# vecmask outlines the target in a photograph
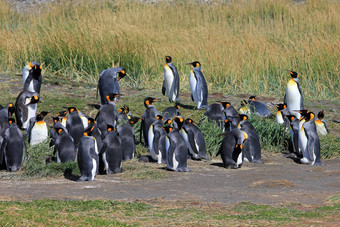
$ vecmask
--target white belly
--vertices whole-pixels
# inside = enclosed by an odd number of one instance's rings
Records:
[[[153,142],[154,138],[153,127],[154,127],[152,123],[149,128],[148,135],[148,143],[149,151],[153,159],[157,158],[156,157],[156,154],[153,148]]]
[[[282,113],[279,111],[277,111],[276,120],[277,123],[282,124],[284,123],[283,116],[282,118]]]
[[[189,78],[189,81],[191,92],[193,96],[195,102],[197,102],[196,91],[197,81],[195,77],[193,72],[191,71]]]
[[[31,131],[31,136],[30,145],[34,145],[40,143],[44,141],[48,138],[48,131],[47,126],[45,122],[43,123],[39,123],[37,121]]]
[[[34,118],[36,114],[37,104],[29,104],[28,106],[27,104],[28,111],[27,115],[27,119],[24,123],[23,121],[23,128],[26,129],[27,129],[29,122],[29,121],[33,116]]]
[[[174,88],[174,78],[172,70],[168,67],[165,67],[164,74],[164,78],[166,90],[167,97],[173,101],[174,101],[176,100],[173,100]]]
[[[106,157],[106,152],[104,152],[102,156],[105,167],[106,174],[108,174],[108,163]]]
[[[169,163],[168,159],[170,158],[169,155],[170,140],[169,140],[168,136],[166,136],[165,141],[166,152],[167,162],[167,169],[173,169],[173,167],[169,165]]]
[[[173,157],[173,170],[176,170],[179,164],[177,160],[176,161],[176,156],[174,152],[172,159]]]
[[[242,150],[238,156],[237,161],[237,167],[238,167],[243,163],[242,156],[243,158],[243,153]]]
[[[294,111],[297,110],[301,110],[301,98],[302,98],[298,88],[297,83],[295,83],[289,82],[287,86],[286,93],[286,99],[287,107],[291,114],[294,115],[298,118],[300,118],[300,114]]]
[[[93,165],[91,173],[92,173],[91,179],[93,182],[95,175],[96,177],[97,169],[97,163],[95,159],[93,157],[92,160]]]
[[[303,155],[306,150],[307,148],[307,141],[308,141],[303,128],[299,132],[299,147]],[[303,157],[302,162],[304,163],[308,163],[308,159],[307,157]]]
[[[85,130],[88,126],[88,119],[86,117],[82,116],[80,116],[80,117],[82,121],[82,125],[83,124]]]

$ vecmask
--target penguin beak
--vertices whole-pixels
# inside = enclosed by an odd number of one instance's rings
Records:
[[[160,101],[162,100],[159,99],[153,99],[153,102]]]
[[[186,65],[192,65],[193,67],[193,63],[186,63]]]

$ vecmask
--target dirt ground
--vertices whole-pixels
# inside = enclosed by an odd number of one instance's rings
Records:
[[[323,160],[324,165],[320,167],[297,164],[291,159],[285,157],[281,154],[274,154],[268,153],[263,155],[264,164],[245,163],[241,169],[234,170],[222,168],[220,159],[209,161],[189,161],[188,166],[192,171],[187,173],[171,172],[166,179],[158,180],[131,180],[122,178],[120,174],[114,175],[98,175],[93,182],[76,182],[63,177],[55,179],[43,179],[23,181],[4,180],[0,181],[0,200],[14,200],[27,201],[37,199],[78,200],[95,199],[124,200],[129,201],[151,199],[180,200],[201,203],[216,202],[226,204],[232,204],[245,201],[260,204],[267,204],[276,205],[292,203],[311,205],[323,204],[331,196],[340,194],[340,159]],[[153,164],[157,171],[166,171],[163,165]]]

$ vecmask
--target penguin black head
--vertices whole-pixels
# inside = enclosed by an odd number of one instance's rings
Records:
[[[116,131],[116,128],[114,126],[107,124],[107,132]]]
[[[131,126],[135,124],[136,123],[141,120],[141,118],[135,117],[131,117],[129,120],[129,122]]]
[[[9,118],[8,121],[9,125],[13,124],[14,122],[15,124],[15,119],[13,118]]]
[[[317,114],[318,119],[322,120],[324,117],[324,110],[321,110],[318,114],[318,116]]]
[[[35,95],[33,96],[32,97],[29,103],[30,104],[34,104],[39,102],[39,96]]]
[[[147,97],[144,101],[144,106],[147,107],[151,105],[152,105],[153,102],[159,101],[159,99],[150,97]]]
[[[65,107],[67,108],[69,113],[76,112],[80,113],[79,112],[79,110],[75,107]]]
[[[34,63],[33,65],[30,61],[31,65],[29,66],[31,66],[31,70],[33,74],[33,77],[37,79],[41,74],[42,66],[41,67],[40,63],[34,62]]]
[[[11,102],[7,104],[8,114],[8,118],[12,118],[10,117],[14,114],[15,110],[15,105],[14,107],[13,102],[12,104]]]
[[[164,125],[170,125],[174,122],[170,119],[169,119],[165,121],[164,120]]]
[[[296,118],[296,116],[294,115],[286,115],[286,116],[289,120],[291,122],[295,120]]]
[[[244,114],[239,114],[239,116],[242,122],[243,121],[248,119],[248,116]]]
[[[117,79],[118,81],[126,76],[126,72],[125,69],[122,69],[122,70],[118,72],[118,76]]]
[[[308,113],[311,111],[308,110],[294,110],[297,112],[301,114],[301,116],[299,120],[301,121],[302,120],[306,118]]]
[[[93,129],[94,127],[91,128],[90,127],[86,128],[87,129],[83,132],[83,136],[92,136]]]
[[[250,95],[249,100],[255,101],[256,96],[251,96]]]
[[[299,77],[298,73],[290,70],[287,70],[290,74],[292,78],[298,78]]]
[[[106,95],[106,100],[109,102],[114,102],[114,99],[119,96],[122,96],[122,94],[109,93],[110,94]]]
[[[65,117],[67,115],[68,111],[60,111],[58,114],[59,117]],[[66,108],[65,106],[64,108]]]
[[[96,123],[95,119],[91,117],[88,117],[88,127],[93,127]]]
[[[278,111],[280,111],[286,109],[287,105],[285,104],[276,104],[275,106],[277,107]]]
[[[173,127],[169,125],[165,126],[164,125],[164,130],[168,133],[170,133],[173,129]]]
[[[161,115],[157,115],[156,118],[156,120],[160,120],[163,121],[163,116]]]
[[[172,61],[172,57],[170,56],[165,56],[166,60],[166,63],[171,63]]]
[[[224,127],[225,131],[229,131],[230,129],[230,124],[231,124],[229,120],[227,119],[225,119],[224,122]]]
[[[196,61],[189,63],[187,63],[187,65],[191,65],[195,68],[200,67],[201,66],[200,62]]]
[[[225,109],[231,105],[231,103],[229,102],[218,102],[224,107],[222,108],[226,108]]]
[[[305,117],[306,122],[307,122],[314,119],[315,118],[315,114],[312,112],[308,112]]]
[[[51,117],[53,121],[54,126],[59,120],[61,123],[61,118],[57,116],[58,117],[52,117],[54,116]]]
[[[185,120],[181,117],[173,117],[173,121],[177,123],[178,127],[178,131],[179,130],[182,128],[184,121]]]
[[[56,128],[54,128],[58,135],[60,135],[64,130],[64,128],[59,127],[61,128],[58,127]]]
[[[196,125],[196,123],[194,122],[195,121],[190,118],[187,118],[185,121],[186,124],[192,124]]]
[[[48,113],[51,113],[49,112],[44,111],[39,113],[38,113],[36,117],[36,121],[43,121],[45,117]]]
[[[124,109],[126,114],[128,114],[130,111],[129,107],[126,105],[123,106]]]

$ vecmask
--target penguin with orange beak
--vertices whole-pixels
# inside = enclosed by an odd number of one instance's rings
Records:
[[[107,69],[101,72],[100,77],[98,82],[98,86],[97,95],[99,90],[101,100],[101,104],[103,105],[108,103],[106,97],[107,95],[111,93],[120,94],[120,91],[119,80],[125,77],[126,76],[126,72],[124,68],[120,67],[115,67],[117,68],[113,68]],[[116,98],[119,100],[119,97]]]

